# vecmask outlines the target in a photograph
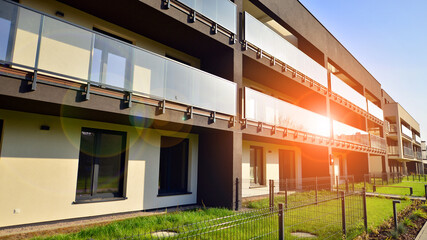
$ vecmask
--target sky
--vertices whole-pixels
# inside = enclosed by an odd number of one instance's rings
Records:
[[[421,126],[421,140],[427,140],[427,0],[422,0],[299,0],[335,37],[380,83],[383,89],[397,102],[410,113]]]

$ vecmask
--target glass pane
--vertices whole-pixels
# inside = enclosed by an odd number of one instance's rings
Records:
[[[326,87],[328,86],[327,81],[327,70],[293,45],[252,16],[245,11],[245,39],[252,44],[301,72]]]
[[[323,115],[317,114],[307,110],[281,100],[245,87],[245,106],[246,116],[249,120],[258,121],[292,129],[327,137],[330,137],[330,128],[329,119]]]
[[[10,37],[11,32],[9,31],[13,28],[12,24],[15,24],[16,18],[17,8],[15,5],[8,3],[2,1],[1,3],[0,1],[0,33],[1,31],[0,38],[0,60],[8,60],[10,59],[6,59],[6,56],[8,51],[11,47]]]
[[[175,138],[169,137],[162,137],[161,140],[160,165],[159,174],[159,194],[178,193],[187,192],[188,170],[188,139]]]
[[[77,188],[76,192],[78,196],[91,195],[92,191],[92,179],[93,169],[95,146],[95,133],[90,131],[82,131],[81,138],[80,149],[79,162],[78,171]]]
[[[133,85],[133,90],[138,92],[147,94],[163,98],[164,94],[165,69],[166,61],[164,58],[155,55],[141,50],[135,49],[134,56],[134,62]]]
[[[340,122],[333,120],[333,125],[334,139],[339,140],[360,144],[364,145],[369,146],[369,137],[368,133],[362,130],[352,127]]]
[[[412,138],[412,132],[409,128],[402,124],[401,126],[402,128],[402,133],[407,136],[407,137]]]
[[[96,35],[94,49],[91,72],[91,81],[97,82],[122,89],[129,89],[130,85],[130,77],[132,61],[132,47],[127,45],[100,35]]]
[[[44,17],[44,21],[41,44],[39,62],[39,68],[45,70],[62,74],[86,80],[88,79],[89,67],[91,48],[92,33],[63,22],[48,17]]]
[[[236,33],[236,12],[237,14],[236,6],[235,4],[228,0],[218,0],[217,3],[217,23],[230,31],[234,33]]]
[[[216,102],[216,111],[219,112],[228,114],[232,115],[236,115],[236,101],[237,88],[235,83],[224,79],[219,79],[221,78],[211,76],[211,81],[215,82],[216,90],[216,97],[211,100]]]
[[[381,120],[384,120],[383,110],[376,105],[370,101],[368,99],[368,112],[374,116]]]
[[[219,0],[196,0],[195,2],[195,6],[194,10],[195,10],[215,22],[217,22],[217,15],[216,2]]]
[[[192,93],[192,89],[194,74],[194,70],[189,67],[183,65],[179,63],[172,61],[166,61],[166,80],[165,84],[166,90],[166,96],[165,94],[166,99],[172,101],[190,105],[193,103]]]
[[[216,85],[219,81],[215,79],[210,75],[206,73],[196,71],[195,74],[195,79],[193,82],[193,101],[195,106],[205,109],[216,110],[216,100],[220,98],[215,94],[217,93],[216,89]]]
[[[63,74],[69,76],[86,80],[88,79],[90,56],[92,33],[66,23],[64,23],[46,16],[44,19],[42,37],[40,48],[39,67],[41,69]]]
[[[98,146],[97,153],[98,162],[99,166],[98,181],[96,193],[98,194],[105,193],[112,193],[116,196],[122,196],[121,184],[123,177],[123,173],[124,159],[122,158],[123,148],[123,136],[121,135],[105,133],[100,133]]]
[[[14,45],[12,61],[15,63],[31,67],[35,67],[35,61],[40,27],[41,15],[37,13],[31,12],[30,10],[19,8],[18,11],[18,20],[17,24],[16,35]]]
[[[362,109],[366,111],[367,111],[367,105],[366,98],[355,90],[340,79],[333,74],[331,74],[331,90],[336,93],[343,97]]]

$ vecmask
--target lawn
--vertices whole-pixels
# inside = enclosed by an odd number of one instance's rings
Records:
[[[77,233],[57,235],[48,237],[37,237],[33,239],[115,239],[149,232],[155,229],[165,229],[188,224],[194,224],[194,228],[188,227],[177,229],[179,231],[190,231],[198,228],[200,232],[208,231],[211,224],[206,220],[222,218],[214,223],[223,223],[224,231],[211,233],[198,239],[218,239],[230,237],[230,235],[222,235],[226,232],[238,238],[252,237],[256,234],[266,234],[273,231],[272,235],[266,235],[263,239],[275,239],[278,221],[277,215],[264,209],[258,209],[265,205],[265,199],[251,205],[257,213],[237,213],[224,209],[203,209],[152,216],[135,218],[114,222],[108,225],[88,228]],[[286,239],[297,239],[289,234],[296,231],[312,233],[320,239],[341,239],[342,220],[340,200],[319,201],[319,204],[289,208],[285,213],[285,229]],[[368,227],[377,228],[383,221],[392,217],[392,200],[378,197],[367,197]],[[363,231],[363,220],[362,201],[360,196],[347,196],[346,201],[346,214],[348,236],[355,237]],[[411,200],[403,200],[398,206],[399,211],[410,204]],[[325,197],[328,193],[319,191],[319,195]],[[303,193],[309,197],[313,196],[309,193]],[[276,199],[276,204],[279,200],[281,196]],[[227,223],[231,220],[232,224]],[[200,230],[201,226],[205,228]]]

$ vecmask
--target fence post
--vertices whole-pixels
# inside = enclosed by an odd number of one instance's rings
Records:
[[[345,193],[343,192],[341,192],[341,198],[342,214],[342,226],[343,236],[346,236],[346,220],[345,203]]]
[[[288,206],[288,195],[287,191],[288,187],[288,181],[289,180],[285,179],[285,207],[287,210]]]
[[[397,215],[396,204],[401,202],[399,201],[401,200],[393,200],[393,214],[395,230],[397,233],[397,224],[398,226],[397,219]]]
[[[279,240],[284,240],[284,212],[283,203],[279,203],[278,208],[279,206],[279,211],[278,215],[279,219],[278,218],[279,227],[278,225],[279,229]]]
[[[364,188],[366,188],[366,175],[364,175]]]
[[[352,181],[352,189],[354,193],[355,189],[355,185],[354,180],[355,182],[354,177],[354,176],[353,174]]]
[[[374,185],[376,185],[376,183],[375,172],[373,175],[374,181]]]
[[[236,178],[236,194],[235,203],[236,201],[235,205],[235,209],[236,211],[239,210],[239,178]]]
[[[337,198],[339,198],[339,176],[336,176],[336,180],[337,192]]]
[[[346,175],[345,183],[345,187],[346,189],[345,190],[347,194],[349,191],[348,183],[348,179]]]
[[[363,205],[364,223],[365,231],[367,234],[368,230],[367,216],[367,212],[366,195],[366,190],[367,189],[363,188],[363,194],[362,192],[363,196]]]
[[[316,175],[315,182],[315,201],[317,205],[318,203],[318,180]]]
[[[271,180],[270,178],[269,183],[269,198],[270,210],[273,211],[274,209],[274,180]]]

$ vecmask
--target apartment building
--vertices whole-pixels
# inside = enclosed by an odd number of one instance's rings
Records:
[[[353,175],[359,180],[368,172],[390,172],[386,141],[383,110],[387,106],[380,83],[296,0],[140,0],[110,1],[54,0],[21,0],[17,2],[0,0],[0,124],[1,128],[0,169],[0,190],[9,196],[0,198],[0,227],[194,204],[239,208],[243,197],[255,196],[266,189],[268,179],[295,179],[297,183],[303,178],[329,176],[333,185],[337,176]],[[419,127],[403,117],[388,122],[406,126],[419,137]]]
[[[419,174],[424,172],[423,169],[420,132],[420,125],[399,103],[390,101],[387,93],[385,99],[386,103],[383,108],[386,121],[387,152],[389,161],[390,172],[399,172],[405,174]]]

